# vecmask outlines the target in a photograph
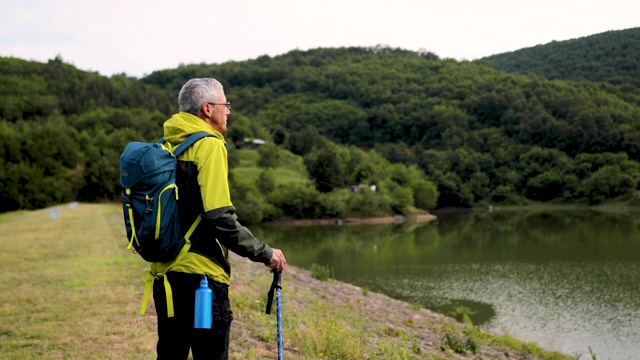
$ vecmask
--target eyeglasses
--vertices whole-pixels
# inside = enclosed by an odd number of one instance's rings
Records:
[[[206,104],[215,105],[222,105],[227,106],[225,107],[229,110],[231,110],[231,102],[221,103],[206,102],[208,103]]]

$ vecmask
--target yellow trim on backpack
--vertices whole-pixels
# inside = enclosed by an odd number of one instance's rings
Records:
[[[177,201],[178,199],[178,189],[175,183],[174,183],[167,185],[160,193],[158,197],[158,208],[156,222],[155,239],[159,239],[158,238],[160,234],[161,223],[162,201],[162,197],[163,193],[169,189],[174,188],[175,190],[175,197]]]
[[[133,244],[134,238],[136,242],[139,246],[139,240],[138,242],[134,221],[133,210],[130,203],[126,203],[126,208],[127,206],[128,210],[129,219],[132,231],[132,235],[129,244],[126,249],[130,251],[133,247]],[[125,194],[126,192],[127,197],[131,195],[131,189],[129,188],[130,189],[125,189]]]
[[[189,239],[192,234],[201,220],[201,216],[198,216],[185,236],[186,243],[174,260],[166,263],[151,263],[151,268],[147,276],[143,298],[140,313],[140,315],[145,315],[153,285],[153,280],[163,278],[163,283],[164,283],[167,306],[167,317],[174,317],[174,312],[171,287],[165,274],[170,271],[173,266],[189,251],[191,243]]]

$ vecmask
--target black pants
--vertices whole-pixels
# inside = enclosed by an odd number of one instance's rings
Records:
[[[194,329],[194,315],[195,293],[200,284],[201,275],[175,272],[169,272],[167,275],[173,295],[174,317],[168,319],[165,291],[163,280],[155,280],[153,286],[153,296],[158,317],[158,337],[157,350],[158,360],[168,360],[188,359],[190,348],[194,359],[228,359],[228,355],[230,328],[233,318],[228,296],[228,285],[209,280],[209,286],[212,290],[214,296],[212,312],[212,329]]]

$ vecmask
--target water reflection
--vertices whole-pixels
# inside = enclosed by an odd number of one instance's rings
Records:
[[[589,345],[600,358],[617,359],[640,358],[635,342],[640,336],[640,292],[637,285],[640,280],[640,224],[638,212],[609,212],[573,209],[548,211],[501,211],[440,214],[440,224],[363,225],[308,227],[266,227],[255,229],[259,236],[286,251],[288,261],[295,265],[307,267],[314,263],[331,266],[336,278],[447,313],[466,308],[473,322],[498,332],[507,332],[518,338],[535,341],[543,346],[575,355],[587,355]]]

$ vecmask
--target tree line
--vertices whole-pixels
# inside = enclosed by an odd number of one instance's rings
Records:
[[[536,75],[511,74],[492,69],[487,63],[441,59],[433,53],[408,51],[381,46],[370,48],[340,48],[294,51],[275,57],[263,56],[249,61],[180,66],[137,79],[122,74],[108,78],[92,72],[79,71],[59,58],[43,63],[0,57],[0,211],[39,208],[70,200],[90,201],[119,199],[118,161],[125,144],[133,140],[156,141],[162,134],[162,124],[177,108],[177,93],[182,84],[191,77],[214,77],[222,81],[228,98],[234,105],[226,138],[235,146],[247,138],[262,138],[279,151],[287,151],[302,157],[312,185],[287,193],[286,188],[270,191],[268,170],[256,186],[235,184],[234,197],[239,201],[256,202],[262,213],[251,218],[271,219],[279,217],[325,217],[352,212],[365,215],[367,208],[382,212],[406,212],[412,207],[427,209],[454,206],[470,207],[491,204],[524,204],[532,202],[593,203],[636,199],[640,168],[640,94],[634,89],[601,82],[573,82],[547,79]],[[376,197],[351,199],[344,192],[349,185],[380,185]],[[305,202],[312,205],[291,209],[290,205]]]

